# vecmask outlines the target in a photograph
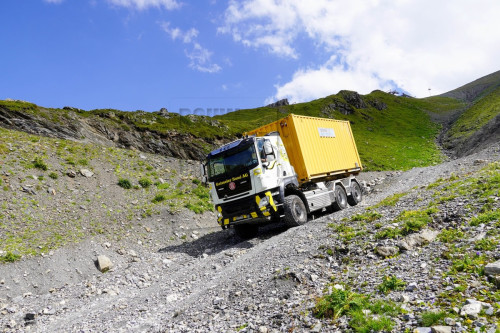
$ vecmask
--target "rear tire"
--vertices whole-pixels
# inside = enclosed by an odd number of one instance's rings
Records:
[[[343,186],[339,185],[338,184],[335,188],[334,193],[335,197],[335,201],[332,205],[334,211],[338,211],[346,208],[348,204],[347,201],[347,194]]]
[[[351,184],[351,195],[349,195],[347,199],[348,203],[352,206],[354,206],[361,202],[362,200],[362,191],[361,187],[357,181],[353,181]]]
[[[258,233],[258,225],[252,224],[243,224],[241,225],[236,225],[234,226],[236,235],[244,240],[254,238]]]
[[[284,220],[287,226],[294,227],[302,225],[307,222],[307,211],[305,206],[301,198],[296,195],[290,195],[285,197],[284,208]]]

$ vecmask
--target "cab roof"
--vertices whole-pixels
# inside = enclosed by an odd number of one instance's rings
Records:
[[[207,155],[207,159],[213,157],[222,153],[238,147],[240,146],[244,146],[255,141],[255,137],[251,136],[253,137],[249,137],[241,139],[236,140],[223,146],[212,151]]]

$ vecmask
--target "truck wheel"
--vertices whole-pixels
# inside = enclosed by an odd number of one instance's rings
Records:
[[[343,186],[339,185],[337,185],[334,192],[335,196],[335,202],[333,202],[332,206],[335,211],[341,210],[346,208],[347,206],[347,195],[345,190]]]
[[[300,226],[307,222],[307,213],[306,208],[302,200],[296,195],[290,195],[285,197],[284,208],[284,220],[287,226],[292,227]]]
[[[354,206],[361,202],[362,200],[362,191],[361,187],[357,181],[353,181],[351,184],[351,195],[349,195],[347,199],[348,203],[352,206]]]
[[[243,239],[250,239],[255,237],[258,233],[258,225],[252,224],[244,224],[240,225],[235,225],[235,232],[237,236]]]

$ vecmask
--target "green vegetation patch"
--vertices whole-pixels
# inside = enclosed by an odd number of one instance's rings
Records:
[[[432,165],[440,162],[444,158],[435,144],[435,139],[439,131],[439,126],[432,122],[427,113],[447,108],[456,101],[450,98],[444,98],[437,100],[418,99],[399,97],[379,91],[375,91],[368,95],[359,96],[364,102],[360,109],[354,107],[346,101],[353,92],[344,92],[305,103],[299,103],[278,108],[265,107],[248,110],[240,110],[215,118],[226,124],[231,129],[237,132],[242,133],[279,119],[291,113],[309,116],[330,118],[350,121],[357,146],[365,170],[404,170],[414,167]],[[339,105],[343,105],[353,111],[346,115],[340,111]]]
[[[403,196],[407,195],[407,193],[397,193],[387,197],[381,201],[377,204],[371,207],[372,208],[374,209],[386,206],[395,206]]]
[[[391,317],[395,317],[401,312],[401,308],[392,302],[381,300],[372,300],[370,295],[356,293],[345,287],[343,289],[337,288],[333,288],[331,293],[324,295],[317,300],[316,305],[313,311],[315,316],[319,318],[330,318],[334,321],[343,316],[349,317],[349,324],[354,331],[366,333],[370,332],[391,331],[394,325]]]
[[[446,312],[442,311],[427,311],[422,313],[421,318],[421,322],[422,326],[426,327],[430,327],[435,325],[444,324],[444,319],[446,318],[447,314]]]
[[[118,180],[118,185],[123,188],[126,189],[131,189],[132,187],[132,183],[127,179],[122,178]]]
[[[390,238],[395,238],[399,236],[404,236],[413,233],[418,232],[427,226],[432,220],[431,215],[437,212],[437,208],[429,208],[424,210],[414,210],[404,211],[399,214],[399,216],[393,221],[400,224],[400,227],[395,228],[391,227],[386,228],[377,232],[375,236],[377,239]]]
[[[457,241],[463,239],[465,235],[461,230],[455,229],[445,229],[440,232],[440,233],[437,238],[442,242],[446,244],[452,243]]]
[[[44,161],[41,157],[35,157],[35,159],[33,161],[33,167],[37,168],[38,169],[46,171],[48,168],[47,164]]]
[[[139,181],[139,185],[144,188],[149,188],[153,183],[150,179],[146,178],[141,178]]]
[[[378,289],[381,293],[386,294],[387,294],[391,291],[398,290],[403,290],[406,285],[406,284],[403,280],[399,279],[395,276],[384,276],[383,281],[378,287]]]
[[[15,254],[9,251],[5,254],[1,256],[0,257],[0,262],[4,263],[13,262],[14,262],[21,259],[22,256],[18,254]]]
[[[464,141],[494,118],[500,114],[500,87],[498,87],[491,92],[478,100],[462,114],[452,126],[448,133],[450,139],[462,142]]]
[[[351,221],[359,221],[372,222],[381,218],[382,216],[383,215],[375,211],[368,211],[362,214],[357,214],[351,217]]]

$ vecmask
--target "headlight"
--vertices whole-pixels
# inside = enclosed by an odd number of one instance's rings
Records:
[[[259,209],[268,205],[269,203],[269,201],[267,197],[265,197],[261,199],[259,203]]]

